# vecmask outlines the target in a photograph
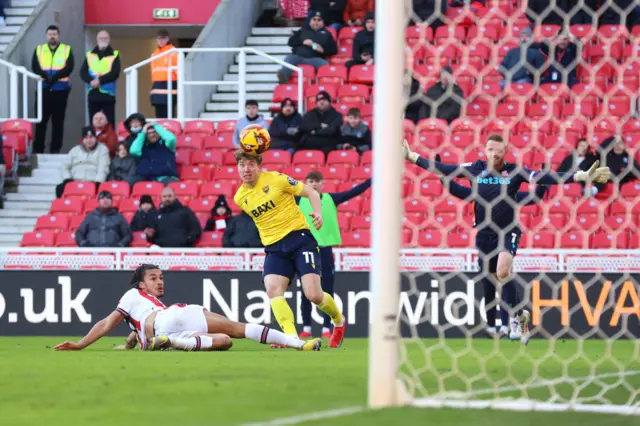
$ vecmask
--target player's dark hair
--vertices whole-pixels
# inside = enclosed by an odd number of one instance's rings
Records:
[[[143,264],[138,266],[135,271],[129,284],[134,288],[139,288],[139,283],[145,280],[145,276],[147,271],[151,270],[160,269],[160,267],[156,265],[152,264]]]
[[[46,30],[46,32],[51,31],[55,31],[59,33],[60,33],[60,30],[58,26],[54,25],[49,25]]]
[[[502,135],[494,134],[489,136],[486,141],[487,143],[493,141],[501,143],[505,143],[506,142]]]
[[[253,160],[257,162],[258,166],[262,165],[263,157],[261,154],[253,155],[255,154],[250,154],[245,152],[240,149],[237,149],[234,154],[234,158],[237,165],[241,160]]]
[[[308,173],[305,179],[306,180],[322,181],[324,180],[323,176],[320,172],[316,171],[313,171]]]

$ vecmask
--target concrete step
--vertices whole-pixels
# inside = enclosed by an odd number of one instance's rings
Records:
[[[54,194],[56,185],[52,184],[49,182],[46,184],[35,185],[25,184],[23,180],[28,178],[20,178],[18,189],[18,194],[23,195],[26,197],[37,194]]]
[[[49,179],[49,182],[61,182],[62,180],[61,168],[59,167],[57,168],[37,168],[32,171],[32,177],[37,178],[45,178]]]
[[[206,112],[229,112],[236,111],[237,113],[238,106],[237,102],[214,102],[206,104]],[[270,106],[275,105],[271,102],[258,102],[260,111],[268,111]]]
[[[275,45],[253,46],[248,46],[257,50],[270,55],[286,55],[291,54],[292,50],[290,46],[285,43],[284,45]]]
[[[0,44],[0,52],[4,52],[7,48],[8,46],[8,44]]]
[[[60,182],[50,180],[49,178],[43,177],[21,177],[19,181],[20,188],[23,185],[51,185],[55,183],[56,185],[62,181],[59,178]]]
[[[246,69],[248,73],[275,73],[281,68],[280,64],[272,63],[270,64],[247,64]],[[239,74],[239,65],[231,65],[229,68],[229,73],[235,74]]]
[[[266,82],[278,84],[278,79],[275,73],[253,73],[251,74],[247,74],[246,78],[248,83],[261,83]],[[224,81],[238,81],[240,75],[236,74],[226,74],[222,77]]]
[[[6,21],[6,25],[16,25],[20,26],[24,24],[27,20],[29,16],[7,16]]]
[[[17,34],[20,29],[20,27],[18,26],[8,26],[4,25],[6,26],[0,26],[0,34],[9,34],[13,35]]]
[[[31,227],[32,230],[35,225],[37,218],[0,218],[0,228],[13,227]]]
[[[24,233],[33,231],[34,227],[35,226],[9,226],[11,227],[0,226],[0,235],[18,235],[22,236]]]
[[[237,105],[239,95],[237,91],[234,93],[216,93],[212,94],[211,101],[216,102],[235,102]],[[250,95],[251,99],[253,99],[259,102],[262,101],[270,101],[273,97],[273,92],[255,92]]]
[[[276,85],[272,83],[247,83],[246,88],[246,92],[268,92],[273,93]],[[219,86],[218,89],[219,92],[233,92],[238,93],[238,86],[225,85],[223,86]]]
[[[5,13],[7,17],[14,16],[29,16],[31,15],[33,11],[33,7],[11,7],[9,8],[5,8]]]
[[[0,210],[0,218],[36,218],[48,212],[50,208],[40,208],[36,210],[18,209],[7,209],[5,206],[5,209]]]
[[[283,45],[288,45],[289,36],[251,36],[246,38],[246,46],[249,47],[261,46],[272,45],[282,46]]]
[[[0,35],[0,44],[9,44],[13,38],[15,36],[11,35]]]
[[[19,247],[20,243],[22,239],[22,234],[0,234],[0,246],[7,247]]]
[[[295,28],[291,27],[285,28],[274,27],[270,28],[254,27],[252,30],[252,35],[257,36],[273,36],[284,35],[289,36],[295,31],[300,28]]]
[[[41,0],[11,0],[10,4],[14,7],[31,7],[35,8]]]
[[[6,194],[7,198],[7,201],[23,202],[34,201],[40,201],[47,202],[51,203],[55,198],[54,187],[46,188],[51,190],[49,192],[35,193],[24,193],[20,192],[16,193],[10,193]]]
[[[275,62],[271,59],[256,55],[250,54],[246,58],[247,64],[257,64],[261,63],[266,64],[274,64]],[[291,53],[290,49],[286,54],[278,55],[270,55],[275,58],[284,61],[286,55]],[[235,58],[235,63],[239,63],[239,57],[237,54]]]
[[[200,119],[206,119],[214,121],[229,120],[234,120],[238,118],[238,114],[236,110],[236,112],[227,112],[229,113],[221,112],[206,112],[200,113]],[[270,118],[269,116],[265,118]]]
[[[48,211],[51,205],[51,201],[8,201],[4,203],[4,208],[3,212],[12,211],[12,210],[17,212],[29,210],[41,210]]]
[[[68,155],[64,154],[37,154],[37,160],[40,165],[40,163],[53,162],[57,162],[61,163],[64,162]]]

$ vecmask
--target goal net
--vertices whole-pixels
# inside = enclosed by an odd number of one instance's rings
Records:
[[[634,1],[489,0],[483,1],[416,1],[410,19],[399,19],[392,6],[377,2],[377,22],[376,55],[376,132],[384,131],[381,121],[394,114],[393,83],[386,80],[393,73],[391,32],[404,32],[404,136],[413,150],[425,158],[453,165],[486,160],[487,139],[498,134],[506,141],[505,163],[517,165],[512,169],[476,171],[467,167],[458,176],[440,178],[433,167],[427,171],[406,161],[402,174],[402,245],[430,249],[438,259],[419,271],[400,271],[399,285],[387,272],[399,267],[382,256],[397,248],[379,221],[391,218],[392,188],[374,182],[372,288],[374,293],[369,394],[370,406],[409,404],[421,407],[446,407],[557,411],[571,410],[640,415],[640,276],[638,272],[640,195],[637,164],[640,159],[640,117],[637,106],[640,70],[640,28],[632,24],[640,14]],[[613,182],[606,185],[566,183],[541,189],[534,180],[543,173],[586,171],[596,160],[612,169]],[[393,131],[375,137],[374,169],[383,168],[382,145]],[[530,321],[528,346],[518,326],[517,319]],[[515,211],[507,226],[500,225],[500,213]],[[460,253],[471,253],[471,262],[456,262]],[[474,212],[485,211],[483,222],[474,224]],[[389,305],[400,306],[399,315],[389,315]],[[517,248],[511,271],[503,269]],[[509,185],[521,179],[517,197]],[[388,382],[393,376],[401,385],[397,388]],[[375,199],[387,195],[386,204]],[[476,239],[484,253],[476,252]]]

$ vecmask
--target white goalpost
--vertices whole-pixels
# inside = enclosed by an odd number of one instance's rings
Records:
[[[511,281],[495,282],[495,301],[485,302],[490,274],[481,264],[504,250],[502,245],[461,268],[434,261],[430,270],[401,271],[399,262],[404,230],[411,229],[414,246],[423,233],[428,238],[442,237],[441,247],[465,247],[448,243],[457,238],[476,238],[467,217],[473,215],[472,203],[483,203],[490,213],[503,201],[515,210],[514,224],[523,229],[518,248],[539,248],[540,238],[553,238],[555,248],[585,237],[582,248],[589,248],[592,238],[604,236],[617,242],[610,249],[627,249],[629,257],[640,258],[640,250],[631,242],[638,230],[639,199],[626,198],[616,186],[611,195],[594,197],[602,187],[561,185],[539,198],[534,184],[518,191],[530,194],[524,201],[502,198],[487,202],[477,198],[477,182],[470,185],[472,193],[460,202],[449,192],[446,181],[403,160],[401,146],[404,133],[404,113],[409,102],[422,101],[430,107],[433,124],[418,126],[410,145],[425,158],[443,154],[442,163],[464,163],[485,159],[483,149],[488,135],[502,135],[507,142],[507,161],[532,170],[557,170],[556,155],[573,150],[584,139],[605,165],[611,148],[602,145],[607,138],[623,138],[631,159],[640,148],[640,133],[626,123],[639,119],[634,105],[640,95],[640,78],[623,70],[640,64],[640,39],[625,28],[626,16],[631,16],[635,1],[625,10],[614,0],[605,0],[597,11],[589,8],[594,2],[580,0],[569,10],[562,9],[560,0],[485,0],[482,14],[469,13],[471,1],[459,2],[468,10],[443,16],[436,1],[436,12],[420,23],[409,0],[376,0],[376,9],[372,215],[372,257],[369,281],[371,291],[369,340],[368,407],[373,409],[405,405],[423,408],[490,409],[523,411],[603,413],[640,416],[640,273],[607,263],[607,255],[596,257],[603,250],[593,249],[593,269],[588,257],[562,267],[565,272],[551,272],[544,266],[553,259],[554,251],[518,255]],[[545,74],[522,58],[534,82],[494,89],[506,71],[497,72],[507,51],[525,43],[518,34],[529,24],[533,42],[551,50],[544,57],[547,65],[565,36],[578,47],[575,61]],[[461,104],[461,119],[438,123],[433,112],[443,103],[426,98],[424,90],[437,82],[444,65],[453,67],[454,82],[464,86],[464,97],[449,94]],[[530,313],[532,338],[528,345],[509,337],[513,320],[523,309]],[[425,212],[404,212],[403,179],[415,179],[408,195],[424,205]],[[494,325],[508,327],[506,340],[485,335],[492,305]],[[501,289],[513,284],[519,297],[516,306],[506,307]],[[416,23],[416,41],[408,45],[406,29],[411,17]],[[429,26],[439,21],[449,28],[449,38]],[[616,13],[624,18],[615,29],[605,23]],[[408,95],[408,83],[422,83],[422,91]],[[510,314],[507,325],[500,320],[501,309]],[[495,228],[489,212],[482,225]],[[443,203],[453,207],[440,216],[438,209]],[[430,185],[442,185],[442,192],[429,192]],[[499,239],[504,237],[512,234],[498,228]],[[578,69],[574,89],[568,83]],[[502,171],[497,180],[514,178]],[[547,23],[553,15],[562,23]],[[619,112],[629,102],[627,114]],[[419,217],[414,224],[407,216]]]

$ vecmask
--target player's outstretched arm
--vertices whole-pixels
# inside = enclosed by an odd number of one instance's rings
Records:
[[[527,180],[534,183],[546,185],[560,184],[578,182],[584,182],[607,183],[611,178],[611,173],[609,167],[598,167],[600,161],[596,160],[589,170],[585,171],[580,170],[572,174],[568,173],[548,172],[538,172],[528,171],[528,176]]]
[[[445,189],[447,189],[450,194],[460,199],[464,200],[468,198],[472,195],[472,189],[468,187],[463,186],[452,180],[448,179],[444,179],[440,179]]]
[[[434,168],[443,175],[452,177],[465,176],[463,172],[464,168],[459,165],[451,165],[425,159],[415,152],[412,152],[406,140],[403,140],[403,151],[405,159],[426,170],[431,170],[432,166]]]
[[[114,350],[130,350],[134,349],[137,345],[137,335],[135,331],[132,331],[127,337],[124,344],[114,347]]]
[[[521,205],[532,205],[542,200],[547,190],[549,189],[548,186],[542,185],[538,185],[535,190],[532,197],[529,192],[518,192],[516,195],[516,202]]]
[[[55,350],[81,350],[85,348],[106,335],[116,327],[124,318],[123,314],[117,311],[113,311],[109,316],[97,322],[88,333],[87,335],[78,342],[67,341],[54,347]]]
[[[317,231],[321,228],[323,224],[323,220],[321,212],[321,200],[318,192],[309,186],[305,184],[299,196],[308,198],[313,209],[313,213],[310,214],[313,220],[313,224]]]

